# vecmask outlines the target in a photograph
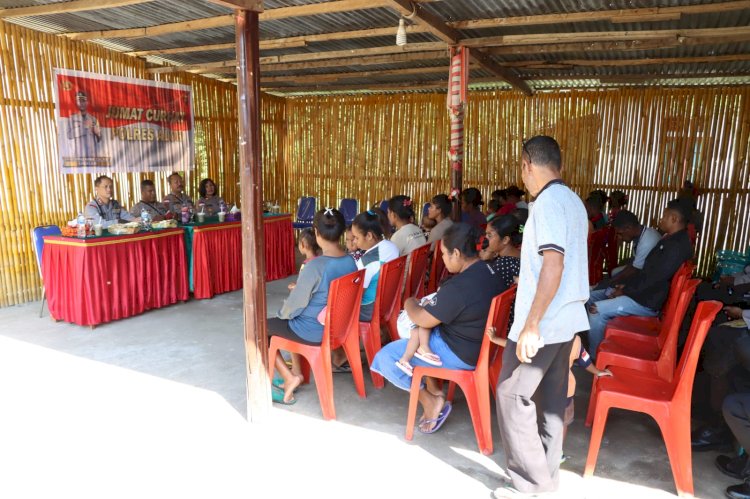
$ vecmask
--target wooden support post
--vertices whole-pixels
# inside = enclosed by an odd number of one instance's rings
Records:
[[[249,421],[258,422],[268,418],[271,406],[270,382],[268,375],[268,343],[266,327],[266,301],[264,243],[262,212],[262,180],[259,51],[259,15],[256,11],[236,10],[236,33],[239,118],[241,198],[242,220],[244,331],[246,354],[247,384],[247,412]]]
[[[467,96],[467,89],[469,73],[468,65],[469,57],[469,48],[452,46],[450,50],[450,69],[448,87],[447,102],[450,119],[450,149],[449,149],[451,197],[454,201],[452,214],[453,220],[459,222],[461,219],[461,205],[458,197],[462,189],[462,179],[464,144],[464,115]]]

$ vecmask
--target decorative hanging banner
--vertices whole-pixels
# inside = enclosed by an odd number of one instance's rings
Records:
[[[55,69],[55,95],[60,167],[63,173],[92,173],[190,170],[194,167],[194,134],[191,87],[148,80],[117,77],[63,69]]]

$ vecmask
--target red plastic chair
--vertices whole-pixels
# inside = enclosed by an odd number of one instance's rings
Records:
[[[628,338],[615,338],[605,339],[599,346],[596,357],[596,366],[600,369],[608,368],[614,366],[623,367],[639,371],[645,374],[658,377],[668,381],[672,381],[675,371],[678,335],[688,307],[697,287],[701,281],[693,278],[684,288],[678,300],[678,304],[672,317],[662,323],[662,334],[656,338],[660,341],[654,344]],[[594,377],[591,392],[590,400],[595,400],[598,384],[601,378]],[[590,425],[593,419],[593,412],[594,404],[590,403],[587,414],[586,424]]]
[[[676,354],[678,334],[689,305],[701,280],[693,279],[686,283],[681,292],[675,308],[670,315],[662,323],[659,336],[653,337],[654,341],[642,341],[624,337],[612,336],[601,343],[597,352],[596,361],[597,365],[616,365],[638,369],[632,362],[636,359],[644,360],[639,364],[640,369],[659,376],[668,381],[673,377],[676,360]]]
[[[368,363],[371,365],[375,355],[381,349],[381,324],[385,324],[388,328],[391,339],[398,339],[397,322],[399,310],[396,305],[401,303],[401,295],[407,256],[402,256],[382,265],[380,271],[371,321],[367,322],[359,322],[359,333],[363,342]],[[384,380],[378,373],[370,372],[374,386],[379,389],[384,387]]]
[[[430,294],[437,291],[438,286],[447,275],[447,270],[443,261],[441,248],[443,243],[439,240],[435,242],[435,247],[432,258],[430,274],[426,294]]]
[[[611,274],[612,270],[617,267],[618,261],[619,242],[617,236],[615,228],[609,225],[603,229],[606,233],[605,242],[606,246],[605,255],[605,269]],[[610,224],[614,220],[610,217]]]
[[[504,348],[490,342],[489,371],[490,392],[493,398],[495,398],[499,377],[502,367],[502,360]],[[509,330],[509,326],[510,312],[515,302],[515,296],[517,289],[517,285],[513,284],[508,291],[513,291],[513,299],[511,300],[507,310],[507,316],[505,316],[505,325],[503,330],[497,330],[497,334],[501,337],[507,339],[507,335]],[[501,313],[506,314],[505,309]],[[453,388],[453,384],[449,388]]]
[[[357,328],[362,296],[365,270],[360,270],[333,280],[330,284],[324,330],[321,345],[307,345],[277,336],[272,336],[269,351],[269,377],[273,377],[273,362],[279,350],[284,350],[302,355],[306,362],[303,362],[303,373],[306,382],[309,382],[309,370],[312,366],[323,415],[326,420],[336,419],[333,392],[333,382],[330,350],[343,347],[352,370],[355,387],[360,397],[365,398],[364,379],[359,347]]]
[[[608,414],[610,408],[619,408],[649,414],[655,419],[661,430],[665,443],[678,495],[683,496],[692,496],[694,492],[692,473],[692,463],[690,435],[691,394],[698,359],[703,342],[714,318],[723,305],[715,301],[705,301],[698,305],[685,348],[676,371],[675,380],[671,382],[627,368],[613,368],[613,378],[601,378],[598,395],[594,401],[595,415],[588,455],[583,476],[588,477],[593,475]]]
[[[654,345],[659,344],[658,338],[662,331],[662,324],[670,321],[675,311],[681,291],[687,282],[695,267],[691,262],[685,262],[673,276],[668,297],[662,310],[661,318],[655,317],[642,317],[638,316],[618,317],[609,321],[605,332],[605,339],[612,338],[627,338],[638,341],[644,341]]]
[[[412,380],[405,438],[412,441],[421,381],[423,377],[431,377],[450,381],[451,385],[448,391],[448,400],[452,401],[456,383],[460,386],[465,395],[471,416],[478,445],[481,452],[486,455],[492,454],[493,448],[491,429],[491,415],[489,399],[489,372],[490,342],[486,333],[483,338],[477,363],[475,370],[452,370],[447,368],[418,366],[414,368]],[[506,331],[510,312],[510,307],[516,296],[516,287],[514,286],[493,299],[486,325],[495,327],[497,332]]]
[[[430,244],[428,243],[413,250],[409,255],[409,265],[406,280],[406,286],[403,295],[402,304],[409,297],[414,297],[420,300],[425,294],[425,279],[429,262]]]
[[[607,233],[607,229],[601,229],[588,235],[588,257],[589,285],[597,285],[603,278],[603,270],[605,254]]]

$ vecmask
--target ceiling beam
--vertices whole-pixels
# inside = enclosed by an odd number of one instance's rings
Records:
[[[262,84],[262,90],[280,93],[285,92],[298,92],[364,90],[382,91],[395,90],[411,90],[415,89],[428,90],[447,90],[447,80],[431,81],[432,82],[419,81],[392,83],[383,83],[348,85],[344,84],[338,85],[327,84],[323,85],[287,86],[279,86],[272,84]],[[529,80],[531,83],[548,81],[583,80],[598,81],[602,83],[645,83],[652,81],[666,79],[706,79],[744,77],[750,77],[750,72],[736,72],[732,73],[712,74],[697,75],[693,73],[689,74],[641,74],[610,76],[544,76],[534,77]],[[475,78],[470,85],[486,83],[508,83],[496,77],[487,77],[483,78]]]
[[[593,60],[583,59],[578,59],[547,61],[519,61],[506,64],[512,67],[527,69],[568,69],[574,67],[625,67],[649,65],[674,64],[717,63],[750,61],[750,54],[736,54],[734,55],[708,56],[678,57],[644,58],[636,59]]]
[[[108,8],[124,7],[126,6],[150,2],[153,0],[75,0],[71,1],[25,7],[0,9],[0,18],[52,15],[54,14],[78,12]]]
[[[408,0],[390,0],[390,5],[402,15],[415,18],[429,29],[431,33],[450,45],[457,45],[462,37],[457,30],[447,25],[444,20],[433,14],[421,5],[412,3]],[[469,50],[470,59],[478,63],[485,69],[498,76],[503,78],[514,87],[527,95],[532,95],[532,89],[513,71],[503,67],[491,60],[489,56],[479,51]]]
[[[256,12],[263,12],[263,0],[208,0],[209,2],[226,7],[232,9],[246,10]]]
[[[354,57],[331,60],[325,60],[272,64],[261,64],[262,73],[274,71],[294,71],[317,68],[323,68],[349,66],[359,66],[389,64],[420,61],[439,60],[448,60],[448,53],[444,50],[439,51],[419,52],[398,54]],[[199,73],[214,72],[233,72],[236,67],[236,60],[200,64],[166,67],[150,68],[146,71],[153,73],[173,73],[184,71]]]
[[[375,78],[383,76],[392,76],[428,74],[447,74],[449,71],[449,65],[442,65],[444,66],[407,68],[399,69],[336,73],[319,74],[299,75],[300,74],[277,76],[261,76],[261,82],[272,83],[284,82],[301,84],[304,83],[320,83],[332,81],[337,81],[349,79],[368,78]],[[476,64],[472,64],[469,69],[476,69],[480,67]]]
[[[404,46],[391,45],[382,47],[374,47],[370,48],[304,53],[262,57],[260,60],[261,64],[274,64],[292,62],[313,61],[317,60],[334,59],[353,57],[362,57],[376,55],[416,52],[423,52],[443,50],[447,50],[446,44],[440,42],[430,42],[426,43],[420,43],[408,44]]]
[[[460,44],[471,47],[506,46],[531,45],[552,45],[560,43],[587,43],[661,39],[672,38],[679,42],[695,37],[704,38],[734,36],[743,37],[750,35],[750,27],[744,27],[701,29],[625,31],[583,32],[548,33],[538,34],[508,35],[463,39]]]
[[[673,20],[675,15],[680,16],[684,14],[702,14],[714,12],[726,12],[750,9],[750,0],[741,0],[706,4],[671,7],[664,7],[591,11],[572,13],[561,13],[499,18],[467,20],[447,23],[451,27],[457,29],[475,29],[505,27],[603,21],[620,22],[643,22],[649,20]]]
[[[161,49],[127,52],[128,55],[139,57],[168,55],[173,54],[179,54],[197,52],[202,52],[217,51],[235,49],[235,42],[228,43],[203,45],[165,49]],[[279,43],[277,40],[272,39],[260,42],[260,50],[266,50],[288,48],[297,48],[307,46],[307,43],[302,40],[292,42],[284,41]]]
[[[309,43],[372,37],[395,36],[396,27],[381,28],[327,33],[270,39],[260,41],[260,49],[292,48],[305,46]],[[231,43],[193,46],[130,52],[127,54],[141,57],[155,55],[163,55],[188,52],[234,49],[235,43]],[[413,24],[406,27],[407,34],[428,32],[427,28],[421,25]]]
[[[679,46],[692,46],[699,45],[733,43],[750,41],[750,30],[742,35],[729,36],[680,38],[676,37],[657,38],[650,40],[639,40],[561,43],[550,45],[526,45],[493,47],[486,49],[486,52],[495,55],[512,55],[545,54],[572,52],[602,52],[669,49]]]
[[[173,33],[232,26],[234,25],[234,14],[225,15],[146,27],[73,33],[64,33],[67,37],[77,40],[147,37],[156,36]],[[327,2],[278,8],[266,10],[259,15],[259,20],[264,21],[341,12],[346,12],[383,7],[389,4],[390,0],[335,0]]]

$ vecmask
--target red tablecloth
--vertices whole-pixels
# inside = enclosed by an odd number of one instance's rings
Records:
[[[194,297],[198,299],[210,298],[217,294],[241,289],[243,284],[241,222],[199,225],[193,226],[193,285]],[[291,215],[263,217],[265,248],[266,280],[274,280],[286,277],[295,273],[294,238]]]
[[[46,236],[43,252],[43,279],[50,313],[53,318],[81,325],[95,325],[135,315],[151,309],[163,307],[189,298],[186,256],[182,229],[168,229],[151,233],[105,237],[86,240],[57,236]]]

